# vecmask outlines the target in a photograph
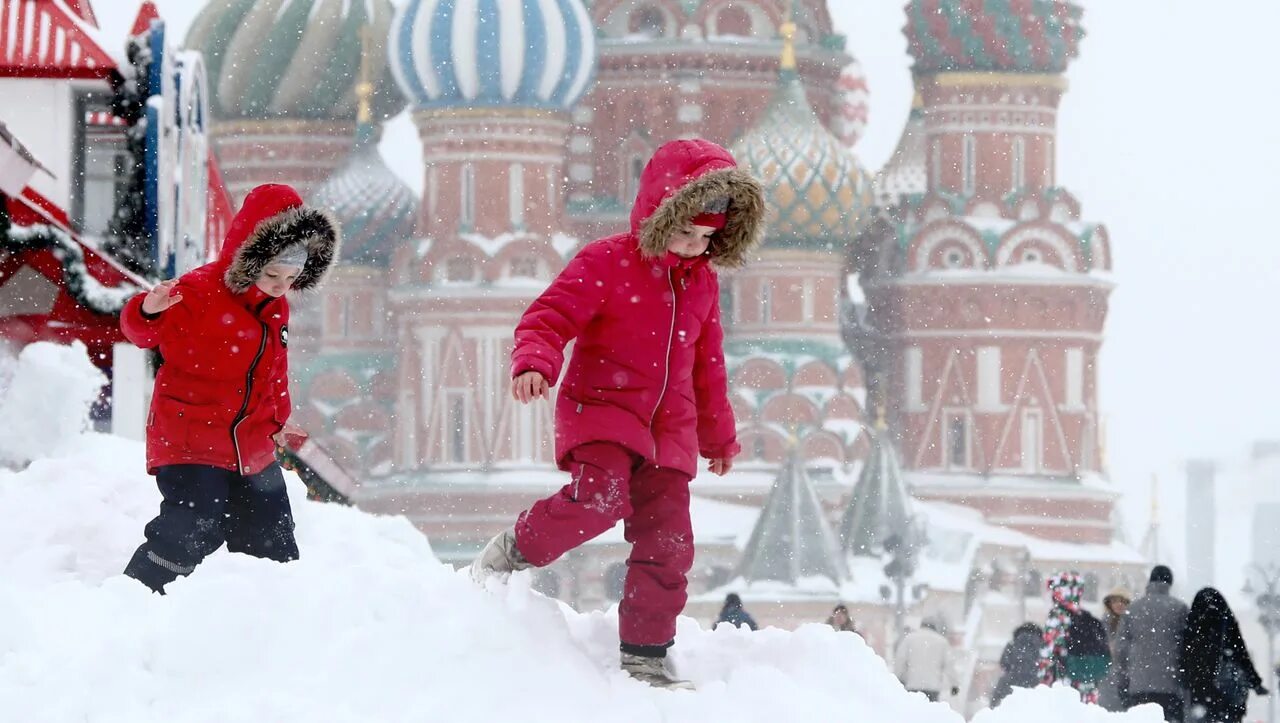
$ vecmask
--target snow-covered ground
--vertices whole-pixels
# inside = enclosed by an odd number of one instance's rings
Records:
[[[300,481],[289,475],[303,559],[284,565],[220,551],[161,597],[119,574],[160,499],[144,469],[142,444],[105,434],[75,433],[20,471],[0,471],[0,712],[0,720],[97,722],[360,721],[846,721],[898,723],[957,723],[962,719],[948,707],[906,692],[859,637],[814,624],[792,631],[704,630],[692,619],[681,619],[672,664],[699,687],[696,692],[654,691],[617,670],[616,612],[581,614],[531,591],[527,573],[483,590],[433,556],[428,541],[401,517],[375,517],[354,509],[307,502]],[[976,723],[1156,723],[1161,717],[1153,706],[1120,715],[1081,705],[1071,690],[1043,688],[1015,693],[998,709],[977,714]],[[30,405],[26,393],[0,409],[0,420],[49,429],[44,414],[59,415],[79,404],[81,366],[59,364],[67,383],[48,383],[42,404]],[[27,363],[53,358],[35,353]]]

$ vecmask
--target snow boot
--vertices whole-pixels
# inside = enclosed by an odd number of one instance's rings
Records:
[[[675,678],[667,669],[665,665],[665,657],[637,655],[623,652],[621,656],[621,668],[632,677],[653,687],[674,690],[694,690],[695,686],[691,682]]]
[[[495,575],[506,576],[513,572],[533,567],[516,548],[514,528],[510,528],[501,532],[489,541],[470,567],[470,575],[475,582],[482,583],[488,578]]]

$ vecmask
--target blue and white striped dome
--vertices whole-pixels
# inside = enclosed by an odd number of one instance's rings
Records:
[[[510,106],[564,109],[571,107],[588,88],[596,61],[595,30],[582,0],[411,0],[398,12],[391,29],[389,60],[396,81],[416,106],[427,108]]]

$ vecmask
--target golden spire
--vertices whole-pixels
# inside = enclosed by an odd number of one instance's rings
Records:
[[[364,125],[372,123],[371,98],[373,92],[372,73],[373,58],[372,45],[372,26],[366,25],[360,28],[361,46],[362,52],[361,56],[358,82],[355,88],[358,103],[357,124]]]
[[[881,402],[876,405],[876,414],[875,429],[878,431],[883,431],[887,430],[886,411],[884,403]]]
[[[796,70],[797,64],[794,40],[797,28],[794,19],[794,0],[788,4],[787,18],[780,28],[783,44],[780,62],[780,70],[784,72]]]

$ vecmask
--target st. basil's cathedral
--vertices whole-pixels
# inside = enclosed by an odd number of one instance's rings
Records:
[[[461,564],[530,503],[564,484],[552,460],[552,404],[519,405],[510,398],[509,358],[516,319],[583,243],[626,227],[640,169],[662,141],[698,135],[723,144],[766,185],[771,216],[763,245],[745,268],[722,276],[726,347],[742,454],[724,479],[705,472],[693,482],[696,559],[688,613],[710,619],[727,591],[739,592],[763,624],[822,621],[836,602],[848,602],[868,642],[885,652],[897,607],[916,619],[941,614],[974,648],[974,696],[994,667],[988,644],[1044,609],[1042,579],[1068,566],[1084,574],[1091,602],[1114,585],[1134,585],[1145,560],[1121,540],[1115,491],[1106,477],[1096,373],[1112,276],[1106,227],[1083,219],[1080,200],[1056,182],[1057,113],[1083,34],[1079,7],[1059,0],[909,0],[904,11],[916,98],[896,152],[878,173],[864,168],[854,150],[869,111],[865,78],[823,0],[409,0],[397,8],[387,0],[212,0],[192,24],[185,46],[204,53],[220,172],[236,202],[255,184],[286,181],[338,215],[345,230],[342,264],[323,291],[303,302],[292,329],[295,419],[360,482],[354,501],[364,510],[405,515],[427,535],[440,559]],[[539,573],[536,586],[580,607],[605,607],[620,595],[627,545],[615,530]],[[383,122],[407,109],[422,140],[421,198],[388,168],[377,148]],[[915,547],[910,576],[894,576],[882,563],[906,539]]]

